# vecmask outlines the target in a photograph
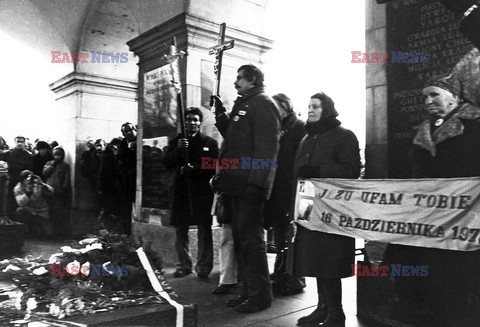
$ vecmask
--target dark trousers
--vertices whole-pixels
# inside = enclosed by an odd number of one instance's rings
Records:
[[[326,278],[317,278],[317,289],[319,300],[318,306],[320,307],[326,304],[327,310],[332,311],[342,311],[342,288],[341,279],[339,278],[330,279]]]
[[[210,225],[197,225],[197,238],[198,242],[197,261],[195,268],[196,273],[200,271],[210,273],[213,268],[213,248],[212,231]],[[177,269],[192,270],[192,261],[189,246],[189,239],[188,235],[189,227],[188,225],[183,225],[181,226],[175,226],[175,248],[177,253],[178,261]]]
[[[282,288],[287,287],[292,290],[302,290],[305,286],[305,278],[296,277],[289,275],[286,271],[287,260],[284,250],[288,245],[288,238],[291,221],[289,216],[281,208],[282,206],[277,202],[271,200],[265,204],[264,212],[265,219],[268,219],[273,227],[273,238],[277,253],[275,260],[274,271],[275,280],[272,286],[275,288]]]
[[[20,222],[28,226],[29,232],[35,235],[52,236],[54,232],[53,225],[50,219],[40,216],[33,214],[27,209],[20,207],[15,211],[15,219]]]
[[[232,232],[234,240],[235,250],[237,255],[239,270],[243,286],[242,295],[246,296],[250,299],[262,303],[271,302],[272,298],[272,291],[270,281],[264,236],[262,209],[263,203],[263,199],[248,199],[244,197],[232,196],[226,196],[226,205],[230,208]]]
[[[69,204],[69,195],[65,193],[56,193],[49,199],[50,217],[53,225],[55,235],[70,235],[71,233],[70,219]]]

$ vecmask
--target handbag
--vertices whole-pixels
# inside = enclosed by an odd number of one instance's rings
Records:
[[[226,203],[226,199],[225,195],[220,193],[216,193],[215,195],[216,199],[214,205],[215,203],[215,214],[217,218],[217,221],[221,224],[231,224],[231,216],[229,213],[228,207]]]

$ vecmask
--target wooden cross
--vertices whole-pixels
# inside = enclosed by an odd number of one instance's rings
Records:
[[[222,23],[220,26],[220,30],[217,44],[208,50],[210,55],[214,54],[215,56],[214,72],[215,76],[215,85],[214,89],[215,95],[219,96],[220,85],[221,73],[223,54],[223,52],[230,49],[234,47],[234,40],[231,40],[225,43],[225,37],[226,23]]]

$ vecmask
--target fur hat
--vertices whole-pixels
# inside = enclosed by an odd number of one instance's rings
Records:
[[[460,81],[452,76],[453,75],[447,75],[443,74],[441,75],[437,75],[433,76],[429,79],[427,81],[425,84],[424,88],[431,86],[438,87],[451,93],[456,96],[461,97],[462,93],[462,86]]]

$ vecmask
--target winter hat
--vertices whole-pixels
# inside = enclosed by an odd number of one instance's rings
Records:
[[[65,152],[63,148],[59,146],[58,146],[53,149],[53,155],[58,154],[60,154],[62,157],[62,159],[65,158]]]
[[[462,91],[462,86],[460,81],[452,76],[453,75],[447,75],[443,74],[442,75],[438,75],[432,76],[430,79],[429,78],[425,84],[424,88],[431,86],[438,87],[451,93],[456,96],[461,97]]]
[[[38,150],[45,149],[49,150],[51,149],[49,144],[47,142],[43,141],[38,141],[36,144],[36,149]]]
[[[23,170],[20,174],[20,181],[24,181],[27,177],[33,174],[33,172],[29,170]]]

